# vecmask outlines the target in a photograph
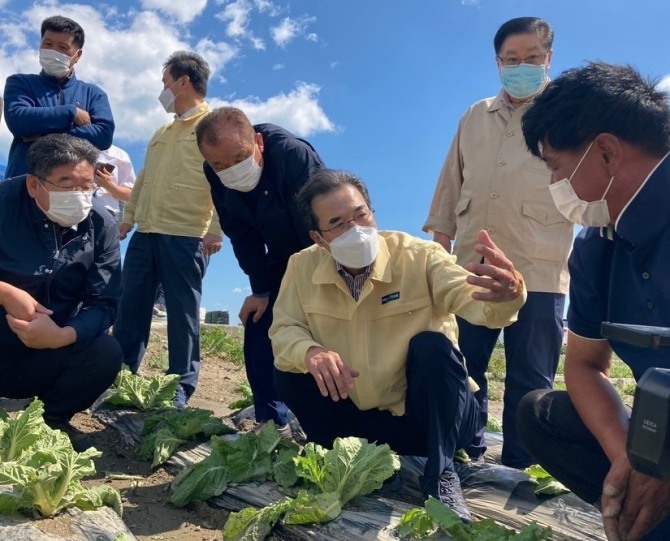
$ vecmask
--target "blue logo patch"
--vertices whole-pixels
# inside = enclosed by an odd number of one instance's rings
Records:
[[[396,300],[400,298],[400,293],[399,291],[388,294],[382,297],[381,302],[382,306],[383,305],[391,301],[392,301]]]

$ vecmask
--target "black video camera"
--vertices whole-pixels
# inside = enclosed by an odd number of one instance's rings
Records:
[[[630,419],[627,443],[627,454],[634,469],[647,475],[666,481],[670,481],[670,369],[656,368],[649,368],[638,381],[635,393],[632,414]],[[670,328],[603,322],[600,329],[603,337],[643,348],[654,349],[670,346]]]

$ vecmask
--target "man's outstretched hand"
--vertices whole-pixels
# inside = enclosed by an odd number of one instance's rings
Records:
[[[467,283],[489,290],[486,292],[473,292],[472,299],[490,302],[506,302],[514,300],[523,293],[523,281],[520,274],[516,272],[512,263],[498,247],[494,244],[486,230],[481,230],[478,235],[478,242],[473,249],[484,259],[484,263],[470,263],[465,266],[466,270],[472,272],[475,276],[467,276]]]

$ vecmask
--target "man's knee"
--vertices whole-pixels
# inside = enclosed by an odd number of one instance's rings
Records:
[[[458,377],[467,377],[462,354],[443,333],[431,331],[423,331],[410,338],[408,353],[408,370],[438,375],[445,372]]]
[[[123,360],[123,354],[119,342],[112,336],[106,333],[100,335],[93,340],[89,347],[91,362],[95,364],[95,369],[99,374],[101,380],[109,380],[113,381],[121,368]]]
[[[547,410],[547,403],[550,399],[550,395],[554,392],[550,389],[537,389],[526,394],[519,403],[516,413],[516,421],[517,431],[522,442],[529,450],[534,447],[534,443],[546,423],[545,415],[542,413]]]
[[[411,338],[409,343],[410,349],[415,348],[427,348],[432,349],[442,347],[454,348],[451,342],[443,333],[435,331],[423,331],[418,333]]]
[[[467,372],[461,353],[443,333],[426,331],[411,337],[407,359],[407,382],[410,387],[424,389],[427,393],[430,388],[437,388],[442,392],[456,391],[467,379]]]

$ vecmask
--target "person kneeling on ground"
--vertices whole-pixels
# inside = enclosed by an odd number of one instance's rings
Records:
[[[523,118],[523,132],[530,151],[544,160],[552,173],[550,190],[559,211],[572,221],[584,226],[575,241],[569,262],[570,280],[569,330],[565,360],[566,391],[535,390],[524,396],[517,411],[519,433],[526,448],[547,471],[586,501],[602,510],[604,530],[609,541],[667,541],[670,537],[670,484],[633,470],[626,451],[630,414],[608,377],[614,352],[630,368],[637,382],[649,367],[670,368],[669,349],[646,349],[607,339],[600,330],[604,321],[637,325],[670,326],[670,204],[670,107],[668,95],[632,68],[596,62],[563,72],[528,109]]]
[[[0,182],[0,316],[0,396],[12,398],[40,398],[45,404],[45,421],[52,427],[68,433],[76,450],[81,451],[91,444],[90,439],[77,432],[69,421],[74,414],[89,407],[101,393],[111,385],[121,367],[122,353],[117,341],[106,332],[114,321],[120,289],[120,258],[118,230],[114,218],[101,204],[93,199],[95,165],[99,152],[90,142],[65,134],[51,134],[38,139],[28,151],[28,174]]]
[[[455,263],[455,258],[437,243],[421,240],[401,232],[377,231],[368,191],[361,180],[349,173],[324,169],[314,174],[298,193],[298,206],[309,225],[311,239],[317,244],[291,256],[276,303],[270,335],[275,356],[275,385],[279,396],[297,416],[309,440],[329,448],[337,437],[356,436],[387,445],[400,454],[428,457],[421,483],[423,493],[437,498],[458,514],[464,522],[472,521],[453,466],[454,452],[468,443],[480,426],[479,407],[471,389],[464,360],[456,345],[456,314],[474,324],[501,327],[513,322],[527,295],[521,276],[484,231],[475,249],[485,263],[468,265],[467,270]]]

